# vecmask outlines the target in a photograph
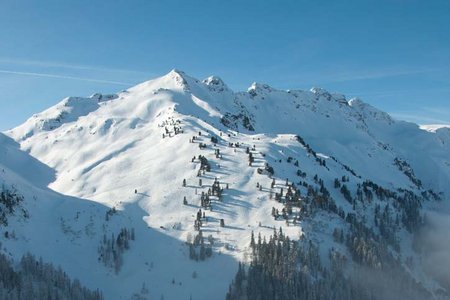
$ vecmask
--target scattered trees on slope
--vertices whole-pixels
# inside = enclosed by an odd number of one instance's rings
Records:
[[[23,196],[19,194],[14,188],[8,188],[3,185],[1,189],[0,196],[0,226],[8,226],[8,216],[14,214],[18,208],[20,208],[21,214],[24,218],[28,218],[28,213],[25,209],[20,207],[20,205],[24,200]]]
[[[133,229],[122,228],[116,238],[113,233],[110,238],[107,238],[106,234],[104,235],[99,247],[98,250],[99,257],[98,260],[102,262],[106,266],[114,269],[117,274],[119,272],[123,263],[123,253],[130,248],[129,241],[135,240],[135,234]]]

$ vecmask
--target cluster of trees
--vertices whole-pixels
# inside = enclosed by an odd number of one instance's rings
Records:
[[[208,160],[205,156],[199,155],[198,158],[200,162],[200,170],[207,171],[205,172],[210,172],[211,170],[211,166]]]
[[[349,165],[344,164],[338,160],[333,156],[330,156],[331,159],[343,167],[347,172],[351,173],[354,177],[361,178],[361,176],[357,175],[357,174],[353,169],[348,166]]]
[[[374,193],[379,200],[390,203],[393,211],[395,212],[396,216],[395,226],[400,226],[400,220],[402,225],[411,233],[415,233],[423,224],[423,217],[420,212],[422,205],[422,201],[427,198],[422,195],[417,195],[411,191],[403,189],[398,189],[396,192],[382,187],[368,180],[366,180],[362,185],[358,184],[355,201],[357,200],[363,202],[372,201]],[[387,220],[384,224],[388,223],[393,224]],[[383,223],[378,223],[377,226]]]
[[[386,189],[379,185],[369,180],[365,180],[362,184],[362,187],[360,183],[357,186],[357,190],[356,194],[358,200],[364,202],[365,200],[372,201],[374,193],[377,197],[377,198],[383,201],[396,196],[396,193],[388,189]],[[366,197],[361,197],[364,196]]]
[[[351,254],[354,261],[361,264],[374,268],[383,268],[385,264],[387,266],[397,265],[396,261],[388,246],[390,245],[399,250],[398,245],[395,240],[391,242],[383,236],[376,233],[373,229],[368,227],[361,221],[357,219],[356,214],[352,213],[348,213],[346,217],[346,221],[349,225],[349,229],[346,235],[345,244]]]
[[[206,242],[201,230],[192,238],[191,234],[188,234],[187,240],[187,244],[189,248],[189,258],[198,261],[202,261],[212,256],[212,247],[214,243],[213,236],[209,235]]]
[[[252,152],[248,152],[248,162],[249,166],[252,166],[253,161],[254,163],[254,158]]]
[[[113,215],[117,213],[117,211],[115,207],[111,207],[113,208],[108,209],[106,213],[105,214],[105,220],[108,221],[109,221],[109,220]]]
[[[162,125],[158,125],[161,127],[164,127],[164,133],[162,134],[162,138],[163,138],[167,137],[165,136],[172,137],[172,132],[174,137],[176,135],[182,133],[183,133],[182,127],[180,126],[181,122],[180,120],[174,120],[171,118],[170,117],[170,122],[167,120],[164,121]]]
[[[271,177],[272,176],[274,175],[274,170],[272,166],[267,163],[265,165],[265,171],[267,171]]]
[[[216,196],[220,201],[222,199],[223,187],[222,189],[220,183],[217,178],[216,177],[212,185],[211,189],[208,189],[208,194],[212,196]]]
[[[417,195],[412,191],[401,189],[394,191],[387,189],[369,180],[364,181],[361,185],[358,182],[355,196],[352,195],[346,184],[340,182],[337,178],[334,182],[334,187],[339,188],[344,198],[353,206],[354,211],[358,203],[367,204],[371,204],[375,198],[385,204],[374,203],[374,225],[379,228],[381,236],[393,245],[399,244],[395,240],[396,231],[402,226],[411,233],[415,233],[423,224],[423,217],[420,212],[424,198],[423,195]]]
[[[287,163],[292,163],[292,162],[294,159],[293,157],[289,156],[287,159]],[[295,160],[294,165],[294,166],[298,167],[299,165],[299,161],[297,160]]]
[[[417,299],[429,299],[430,296],[426,290],[412,278],[402,265],[401,256],[396,254],[392,249],[398,252],[400,251],[400,247],[395,235],[381,232],[378,235],[373,229],[366,226],[362,221],[358,221],[355,217],[348,215],[346,220],[350,226],[349,230],[345,237],[345,245],[351,255],[354,262],[370,270],[375,270],[387,280],[395,283],[402,289],[409,290]],[[340,234],[340,242],[342,242],[342,234]],[[388,214],[388,209],[382,214]]]
[[[411,191],[403,191],[403,195],[395,198],[394,206],[401,211],[401,220],[406,229],[411,233],[415,233],[423,226],[424,222],[424,217],[420,214],[420,209],[422,206],[422,199]]]
[[[248,154],[248,165],[251,166],[252,166],[253,162],[254,162],[254,158],[253,154],[250,149],[250,147],[247,147],[246,150],[246,154]],[[255,145],[253,145],[252,151],[255,151],[256,149]]]
[[[209,208],[210,209],[212,208],[210,194],[206,193],[203,191],[202,191],[200,199],[201,203],[201,207],[205,208],[205,209]]]
[[[341,185],[340,191],[344,198],[345,199],[350,203],[352,204],[353,203],[353,199],[351,194],[347,186],[345,185],[347,184],[342,184],[342,187]]]
[[[0,194],[0,226],[8,226],[8,216],[14,214],[16,210],[24,200],[23,196],[21,195],[13,188],[10,189],[4,186],[3,185]],[[28,218],[28,212],[23,208],[21,208],[21,213],[24,218]]]
[[[283,208],[280,213],[278,209],[272,208],[272,215],[276,221],[281,218],[286,221],[286,225],[290,225],[289,220],[290,222],[291,218],[294,225],[301,219],[301,216],[304,205],[301,200],[300,190],[296,186],[294,183],[289,183],[287,179],[284,186],[280,187],[280,192],[275,192],[274,197],[277,202],[285,204]],[[272,190],[270,196],[272,198],[273,189],[275,189],[276,182],[274,178],[270,186]],[[294,213],[294,208],[300,208],[296,210],[299,213]],[[284,192],[285,190],[286,187],[286,192]]]
[[[275,192],[274,195],[275,200],[285,205],[282,211],[283,219],[287,220],[293,218],[294,223],[307,217],[311,216],[316,212],[325,210],[331,213],[339,215],[343,219],[345,219],[345,213],[342,207],[338,207],[325,186],[323,180],[319,178],[315,174],[314,179],[315,183],[319,186],[318,188],[309,184],[305,181],[299,181],[298,186],[294,183],[289,183],[287,178],[285,186],[281,186],[279,192]],[[270,196],[272,200],[273,191],[276,187],[276,182],[274,178],[271,185],[272,190]],[[272,215],[278,220],[280,213],[272,211]],[[300,188],[301,186],[307,190],[306,194],[301,195]],[[298,208],[294,212],[293,208]],[[286,193],[284,189],[284,188],[286,188]]]
[[[222,157],[221,152],[220,154],[220,149],[216,148],[218,149],[215,149],[215,156],[216,158],[221,159]]]
[[[311,242],[300,243],[291,241],[279,230],[267,241],[259,236],[256,243],[253,234],[250,243],[253,259],[248,266],[240,265],[237,273],[226,296],[226,300],[243,299],[259,299],[263,300],[282,299],[290,300],[299,299],[370,299],[367,294],[359,290],[348,280],[342,274],[342,270],[337,269],[332,273],[322,266],[319,253],[319,248]]]
[[[394,164],[398,167],[398,169],[402,172],[419,188],[423,187],[422,186],[422,184],[421,180],[416,177],[413,170],[409,164],[405,161],[396,157],[394,160]]]
[[[286,179],[286,193],[284,187],[280,187],[280,192],[275,192],[274,196],[276,201],[284,204],[284,208],[282,212],[283,219],[287,221],[292,217],[294,224],[307,217],[311,216],[316,212],[324,210],[339,215],[343,220],[345,217],[345,213],[342,207],[338,207],[325,186],[322,179],[318,179],[317,175],[313,177],[315,181],[319,186],[319,188],[313,186],[305,182],[299,182],[299,186],[303,186],[307,190],[306,194],[302,195],[298,186],[294,183],[290,183]],[[272,211],[272,215],[277,219],[279,218],[280,214]],[[275,187],[275,179],[273,179],[271,186],[273,190]],[[299,208],[294,211],[293,208]]]
[[[218,137],[214,136],[211,136],[211,141],[213,144],[217,144],[219,140]]]
[[[15,265],[13,261],[7,258],[4,254],[0,254],[0,299],[20,300],[35,299],[43,299],[54,300],[59,299],[82,300],[100,300],[104,298],[99,290],[93,291],[83,287],[77,279],[73,280],[60,268],[56,268],[52,264],[43,262],[42,259],[37,260],[33,255],[29,254],[24,255],[18,265]]]
[[[392,255],[391,249],[399,253],[400,249],[397,232],[403,227],[414,234],[423,225],[423,218],[420,213],[421,197],[410,191],[400,189],[396,192],[384,188],[370,181],[366,181],[358,185],[355,198],[346,185],[338,179],[334,181],[335,188],[339,188],[345,199],[353,206],[353,210],[346,213],[342,207],[338,207],[321,179],[315,175],[314,179],[319,188],[310,185],[304,182],[303,186],[307,188],[307,193],[300,198],[300,193],[293,184],[289,186],[285,195],[282,187],[275,195],[276,200],[286,205],[281,214],[278,210],[272,208],[272,214],[277,220],[281,215],[285,220],[290,216],[292,206],[299,206],[296,218],[300,220],[311,216],[317,211],[326,211],[337,215],[347,223],[350,229],[349,234],[344,236],[342,230],[336,229],[334,234],[335,240],[345,244],[355,261],[373,268],[378,268],[382,263],[394,265],[401,269]],[[370,204],[375,197],[382,202],[374,202],[374,228],[364,216],[360,216],[354,211],[358,202]],[[349,182],[348,177],[342,177],[343,182]],[[273,181],[272,188],[275,185]]]
[[[350,267],[348,263],[349,259],[342,253],[334,249],[329,250],[327,268],[322,261],[319,247],[312,242],[304,239],[297,241],[292,241],[280,231],[272,235],[268,241],[260,236],[256,242],[253,233],[250,242],[252,258],[248,265],[239,264],[239,268],[226,296],[227,300],[259,299],[263,300],[282,299],[290,300],[309,299],[346,299],[350,300],[403,299],[430,299],[431,295],[422,287],[409,277],[398,264],[393,264],[391,269],[373,268],[368,265],[364,267],[358,265],[349,272],[344,271]]]
[[[220,182],[219,182],[216,177],[211,188],[209,188],[207,192],[202,191],[201,193],[200,200],[200,206],[206,209],[212,209],[211,201],[211,197],[213,196],[217,197],[217,200],[221,201],[222,199],[223,192],[223,188],[221,188]]]
[[[194,226],[195,230],[200,231],[201,231],[200,229],[203,224],[203,222],[206,222],[207,220],[207,218],[204,210],[203,213],[201,209],[199,209],[199,211],[197,213],[196,218],[194,222]]]
[[[306,172],[304,172],[299,169],[298,169],[296,173],[297,175],[298,176],[304,178],[306,178],[306,174],[307,176]]]
[[[310,145],[306,143],[304,139],[301,136],[297,135],[296,138],[297,141],[306,149],[307,153],[311,155],[315,158],[316,162],[318,162],[320,166],[326,167],[326,160],[318,156],[316,152],[312,149]]]
[[[286,192],[284,195],[284,189],[282,186],[279,193],[275,192],[275,200],[286,205],[300,207],[301,203],[300,202],[301,198],[300,197],[300,191],[293,182],[292,184],[287,184],[286,187]]]
[[[394,219],[394,215],[391,211],[390,205],[386,204],[382,209],[380,204],[376,204],[375,209],[374,219],[374,223],[379,229],[380,234],[385,240],[389,244],[393,246],[396,251],[400,251],[400,246],[396,234],[397,230],[400,226],[399,214],[397,213]]]
[[[296,139],[305,149],[306,147],[307,152],[312,155],[312,156],[317,157],[317,153],[311,148],[309,144],[307,144],[303,138],[299,135],[298,136],[297,134]]]
[[[303,198],[303,209],[305,217],[313,214],[318,211],[326,211],[337,215],[343,219],[345,217],[345,213],[342,207],[337,205],[333,198],[331,197],[329,192],[324,185],[322,180],[319,180],[319,189],[315,188],[311,185],[304,183],[304,187],[306,184],[307,192],[306,197]]]
[[[118,273],[123,263],[123,253],[130,248],[129,241],[135,240],[135,235],[134,228],[128,229],[123,227],[117,235],[117,238],[113,233],[109,239],[105,234],[98,249],[99,258],[97,259],[102,262],[106,266],[114,269],[116,273]]]

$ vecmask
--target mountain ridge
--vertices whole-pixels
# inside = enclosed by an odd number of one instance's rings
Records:
[[[136,242],[131,242],[129,253],[124,254],[124,270],[114,274],[106,267],[91,260],[99,280],[92,274],[87,280],[103,289],[121,280],[130,286],[122,291],[112,289],[104,295],[126,298],[138,290],[142,282],[148,287],[153,298],[162,295],[171,299],[190,294],[202,299],[210,299],[217,293],[225,294],[239,262],[248,262],[252,256],[249,246],[251,231],[269,238],[275,228],[283,227],[283,232],[295,241],[303,237],[321,245],[321,256],[326,262],[329,249],[336,248],[349,257],[350,250],[332,240],[334,228],[341,228],[348,232],[354,231],[352,217],[360,220],[381,239],[387,232],[380,228],[376,210],[380,209],[399,219],[399,225],[390,224],[388,250],[400,257],[402,267],[430,291],[436,290],[436,282],[424,275],[423,270],[408,267],[405,257],[420,265],[421,255],[414,252],[412,228],[420,225],[424,213],[435,208],[450,195],[450,135],[425,132],[414,124],[395,120],[385,113],[358,99],[346,100],[345,96],[314,88],[309,91],[278,90],[264,84],[254,84],[245,92],[234,92],[218,77],[212,76],[202,81],[174,69],[164,76],[144,82],[114,95],[95,94],[87,98],[70,97],[5,133],[16,141],[0,142],[2,150],[10,143],[16,143],[14,151],[22,151],[55,173],[49,177],[46,188],[63,196],[66,209],[57,212],[63,220],[47,225],[62,228],[53,241],[64,240],[61,247],[70,252],[73,235],[67,228],[74,228],[82,233],[74,240],[87,245],[86,250],[75,250],[84,255],[93,255],[104,235],[117,234],[120,228],[132,225],[136,230]],[[198,209],[206,210],[207,221],[203,219],[202,232],[211,236],[212,257],[204,262],[190,261],[186,242],[199,233],[194,224]],[[10,240],[3,241],[9,247],[36,248],[39,255],[51,256],[53,249],[46,254],[33,241],[27,242],[25,230],[18,242]],[[99,207],[94,210],[84,209],[80,219],[73,218],[74,212],[70,212],[70,196],[82,203],[92,203]],[[149,271],[150,260],[161,260],[165,251],[176,257],[176,261],[155,266],[162,278]],[[201,283],[193,278],[193,272],[215,286],[215,291],[199,290]],[[40,172],[39,168],[16,165],[23,173]],[[202,192],[211,196],[211,212],[205,207]],[[184,284],[174,288],[171,277],[181,276]],[[60,259],[60,263],[79,276],[75,266]],[[326,208],[315,205],[320,195],[328,203]],[[15,164],[0,159],[0,165],[13,169]],[[214,272],[226,261],[228,265],[222,274]],[[10,185],[16,181],[3,175],[0,179]],[[208,193],[217,186],[219,181],[220,196]],[[290,201],[296,201],[290,213],[285,213]],[[157,241],[157,250],[144,254]],[[117,219],[109,212],[114,209],[121,216]],[[175,272],[177,262],[186,270]],[[92,232],[83,228],[92,223]],[[33,218],[22,226],[32,226]],[[147,275],[152,279],[136,282]],[[79,258],[76,263],[86,265]]]

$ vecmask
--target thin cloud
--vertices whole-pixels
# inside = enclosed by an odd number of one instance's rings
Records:
[[[402,113],[390,113],[390,115],[396,119],[400,120],[404,120],[418,124],[422,125],[431,124],[437,124],[448,125],[450,124],[449,120],[444,120],[439,118],[435,118],[430,116],[416,114]]]
[[[42,77],[49,78],[64,79],[75,80],[91,82],[108,84],[112,84],[124,86],[129,86],[133,84],[131,83],[116,81],[88,78],[71,76],[54,74],[42,73],[30,72],[26,72],[7,70],[1,70],[0,68],[0,73],[4,74],[19,75],[23,76]]]
[[[439,72],[444,69],[438,68],[401,68],[403,67],[393,68],[365,69],[346,68],[343,66],[335,65],[337,66],[331,66],[313,69],[301,69],[297,70],[287,69],[280,69],[276,72],[271,73],[284,73],[281,81],[274,83],[286,88],[291,88],[299,84],[307,87],[314,86],[325,86],[329,84],[363,81],[367,81],[405,76],[421,75]]]
[[[438,71],[437,69],[388,69],[384,70],[372,70],[356,71],[345,73],[335,74],[333,77],[335,82],[342,82],[349,81],[366,80],[379,79],[392,77],[412,75],[428,73]]]
[[[389,90],[378,92],[363,92],[349,91],[346,93],[355,95],[359,97],[389,97],[393,96],[398,97],[417,94],[419,92],[425,92],[442,93],[449,92],[450,90],[449,88],[443,88],[425,89],[413,87],[409,89]]]
[[[139,71],[133,70],[121,69],[111,68],[107,68],[95,66],[75,64],[51,61],[43,61],[27,60],[4,58],[0,58],[0,63],[7,64],[27,66],[34,66],[48,68],[60,68],[78,70],[86,70],[103,72],[124,73],[132,73],[142,75],[150,75],[146,72]]]
[[[446,107],[427,107],[423,109],[425,110],[432,113],[439,115],[450,117],[450,108]]]

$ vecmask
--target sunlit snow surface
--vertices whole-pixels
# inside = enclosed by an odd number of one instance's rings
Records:
[[[284,221],[275,221],[271,215],[272,207],[283,208],[282,204],[270,199],[271,178],[266,174],[258,174],[257,169],[269,164],[274,168],[277,187],[283,187],[287,177],[291,183],[301,180],[295,172],[300,169],[308,174],[304,180],[313,184],[313,176],[318,174],[339,204],[347,211],[352,208],[333,187],[333,179],[350,176],[349,188],[354,192],[356,184],[368,179],[391,189],[402,188],[420,191],[394,163],[395,157],[406,161],[423,184],[423,190],[442,192],[444,197],[450,194],[450,129],[424,131],[415,124],[394,120],[388,115],[357,99],[346,100],[344,96],[316,88],[309,91],[281,91],[267,85],[254,83],[246,92],[232,92],[218,76],[199,81],[175,69],[163,77],[148,81],[114,95],[94,95],[87,98],[71,97],[41,113],[34,115],[22,125],[0,136],[0,180],[8,186],[14,185],[26,198],[26,205],[31,215],[29,219],[15,218],[9,226],[16,232],[16,239],[2,239],[2,246],[16,259],[27,250],[62,267],[70,276],[79,278],[84,285],[102,290],[106,299],[128,299],[145,284],[150,298],[179,299],[222,299],[236,271],[238,261],[248,260],[250,231],[268,236],[281,226],[284,232],[296,240],[302,234],[321,244],[324,256],[332,245],[331,233],[338,219],[327,215],[319,216],[314,220],[288,226]],[[213,257],[201,262],[190,261],[188,248],[185,244],[188,234],[195,235],[194,220],[199,207],[201,191],[208,191],[216,177],[225,188],[223,202],[213,201],[213,211],[205,211],[209,221],[203,226],[203,234],[215,238]],[[99,262],[97,250],[104,235],[117,234],[121,227],[135,228],[136,239],[125,254],[123,267],[117,275]],[[326,167],[320,165],[295,138],[300,135],[326,162]],[[197,178],[200,162],[191,158],[202,154],[211,162],[212,170]],[[255,162],[249,167],[246,147],[254,147]],[[106,221],[105,212],[114,206],[119,212]],[[299,167],[287,162],[289,156],[299,161]],[[179,127],[182,132],[174,136],[173,126]],[[211,135],[220,139],[215,146],[211,141]],[[214,150],[219,148],[222,158],[216,158]],[[240,148],[229,147],[229,143],[240,143]],[[199,143],[207,143],[207,149],[199,149]],[[219,227],[219,219],[224,219],[226,227]],[[404,255],[410,255],[411,249],[406,246]],[[201,136],[191,143],[191,139],[200,132]],[[349,172],[344,166],[349,166],[357,176]],[[187,187],[182,187],[183,179],[187,180]],[[371,218],[373,211],[367,210],[366,214]],[[183,205],[184,196],[189,204]],[[222,122],[228,119],[227,128]],[[199,187],[199,177],[204,183]]]

